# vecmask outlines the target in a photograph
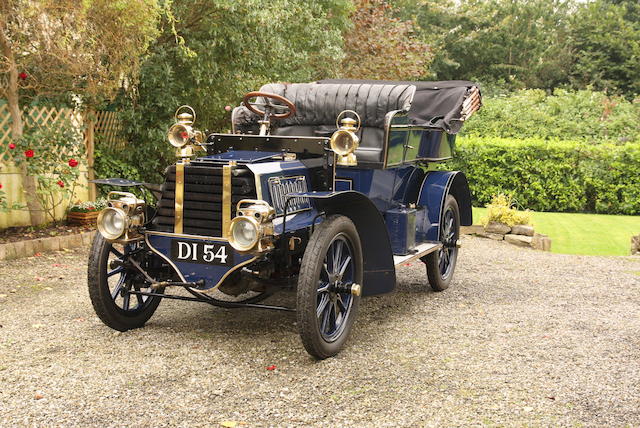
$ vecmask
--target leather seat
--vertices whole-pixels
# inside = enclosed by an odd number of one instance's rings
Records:
[[[380,165],[384,160],[385,115],[392,110],[406,110],[410,107],[416,86],[403,84],[373,84],[365,83],[343,84],[327,84],[307,83],[303,84],[266,84],[259,90],[283,96],[293,102],[297,109],[296,115],[272,122],[272,135],[329,136],[336,130],[336,118],[342,110],[355,110],[361,118],[361,128],[358,132],[360,139],[360,146],[355,153],[359,161]],[[260,118],[244,107],[239,107],[234,110],[233,119],[234,125],[241,133],[255,128]]]

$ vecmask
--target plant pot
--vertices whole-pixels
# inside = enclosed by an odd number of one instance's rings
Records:
[[[98,215],[99,215],[100,211],[92,211],[90,212],[69,212],[67,216],[67,220],[70,225],[96,225]]]

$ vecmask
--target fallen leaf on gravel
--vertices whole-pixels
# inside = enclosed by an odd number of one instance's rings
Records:
[[[32,324],[31,327],[34,328],[41,328],[45,326],[42,324]]]
[[[86,319],[81,317],[73,319],[73,321],[79,322],[83,322],[87,320]]]
[[[405,263],[404,266],[405,266],[409,267],[413,265],[410,263]]]
[[[34,256],[37,257],[41,256],[42,254],[38,252],[39,253],[35,253]]]
[[[42,281],[45,279],[41,277],[35,277],[35,280],[38,281]]]
[[[545,397],[548,398],[549,400],[553,400],[557,399],[553,396],[549,396]]]
[[[0,298],[5,298],[8,296],[5,294],[0,294]]]
[[[239,425],[237,421],[224,421],[219,424],[222,426],[228,428],[234,428]]]
[[[34,399],[39,400],[44,398],[45,397],[41,394],[35,394]]]
[[[276,366],[275,365],[271,365],[269,366],[268,367],[267,365],[266,370],[271,371],[275,370],[276,368]]]
[[[44,289],[50,291],[54,289],[50,287],[45,287]]]

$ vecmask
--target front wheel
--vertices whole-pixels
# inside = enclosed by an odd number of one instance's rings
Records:
[[[427,276],[431,288],[435,291],[442,291],[448,288],[451,283],[457,260],[458,250],[457,243],[459,238],[460,228],[460,219],[459,208],[456,199],[451,195],[447,195],[444,206],[441,225],[440,226],[440,241],[442,245],[441,249],[427,255],[423,260],[426,264]]]
[[[141,327],[148,321],[159,305],[161,298],[130,293],[131,290],[139,291],[143,288],[148,288],[140,274],[126,269],[122,263],[129,257],[134,257],[141,252],[139,242],[124,245],[108,243],[98,231],[94,239],[90,252],[88,268],[88,283],[89,295],[96,314],[107,326],[119,331],[124,331]],[[159,289],[158,294],[163,292]]]
[[[362,285],[363,264],[361,243],[356,229],[351,220],[343,216],[331,216],[317,227],[308,244],[303,257],[298,281],[297,298],[297,317],[299,330],[302,341],[308,353],[318,359],[323,359],[336,355],[343,347],[349,335],[356,317],[360,299],[359,295],[352,294],[352,285]]]

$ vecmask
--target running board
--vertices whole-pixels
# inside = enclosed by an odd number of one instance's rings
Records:
[[[402,256],[394,256],[394,264],[396,267],[402,264],[410,262],[422,257],[428,254],[438,250],[442,247],[442,243],[428,242],[418,245],[415,249],[415,253],[410,254]]]

